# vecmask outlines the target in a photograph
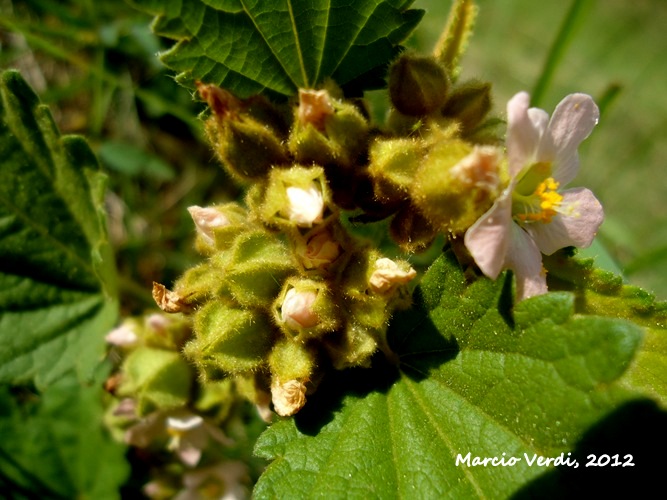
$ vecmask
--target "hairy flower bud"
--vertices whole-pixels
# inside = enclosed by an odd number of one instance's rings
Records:
[[[287,155],[281,143],[281,139],[274,129],[245,112],[243,102],[224,90],[211,85],[199,84],[198,89],[201,96],[208,102],[213,115],[206,121],[205,129],[211,144],[224,166],[231,175],[242,181],[261,178],[267,174],[271,166],[287,163]]]
[[[285,283],[283,290],[274,303],[274,315],[275,321],[288,338],[304,340],[308,338],[317,337],[334,330],[338,324],[339,320],[333,299],[326,283],[322,281],[317,281],[298,278],[290,278]]]
[[[209,254],[217,250],[223,250],[229,248],[233,242],[235,237],[246,229],[248,216],[247,211],[234,202],[225,204],[209,207],[192,206],[187,209],[193,220],[197,233],[197,249],[204,254]]]
[[[276,412],[281,416],[291,416],[298,412],[306,403],[306,387],[304,383],[298,380],[289,380],[284,383],[275,378],[271,386],[272,401]]]
[[[304,239],[299,239],[296,246],[296,253],[300,261],[306,270],[317,270],[324,271],[328,269],[334,261],[338,259],[342,251],[341,245],[336,240],[329,227],[324,228],[307,234]]]
[[[317,297],[317,292],[309,290],[303,291],[298,291],[292,287],[286,294],[281,307],[281,320],[285,323],[287,327],[296,330],[314,327],[319,323],[319,317],[313,309],[313,305]]]
[[[464,135],[474,130],[482,121],[491,109],[492,105],[491,94],[491,84],[486,82],[472,81],[464,84],[454,89],[444,105],[442,111],[443,116],[452,118],[458,121],[461,125],[462,132]]]
[[[439,110],[446,101],[449,84],[449,80],[444,69],[436,59],[430,56],[420,56],[404,53],[392,65],[389,71],[389,91],[392,103],[402,114],[413,116],[421,116],[430,114]]]
[[[458,234],[465,232],[491,205],[500,192],[502,187],[501,168],[502,155],[499,149],[491,146],[473,146],[461,140],[450,140],[433,147],[429,156],[423,163],[416,176],[412,191],[413,202],[429,222],[440,231]]]

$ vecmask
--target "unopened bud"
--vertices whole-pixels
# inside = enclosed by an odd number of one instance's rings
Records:
[[[123,324],[109,332],[105,337],[106,342],[117,347],[130,347],[136,344],[138,340],[138,336],[134,329],[135,325],[126,321]]]
[[[283,322],[290,328],[297,330],[314,327],[319,323],[319,316],[313,310],[313,305],[317,297],[317,292],[313,291],[298,291],[292,287],[286,294],[281,307],[281,317]]]
[[[471,81],[454,89],[444,105],[442,112],[443,116],[453,118],[461,124],[461,129],[464,134],[471,131],[480,124],[491,109],[492,105],[491,94],[491,84],[477,81]]]
[[[290,186],[286,188],[286,192],[288,204],[283,211],[283,215],[300,227],[312,227],[313,224],[321,222],[324,210],[324,202],[322,193],[315,183],[311,183],[305,188],[294,186]]]
[[[401,113],[412,116],[421,116],[430,114],[439,110],[446,101],[449,84],[447,75],[443,67],[432,57],[418,56],[410,54],[403,54],[394,62],[389,71],[389,90],[392,103]]]
[[[314,269],[323,270],[327,269],[341,254],[341,245],[335,240],[331,232],[328,228],[307,236],[305,241],[298,243],[296,251],[299,258],[306,270],[310,270]]]
[[[226,215],[215,208],[211,207],[204,208],[197,206],[190,206],[188,210],[196,226],[197,233],[205,243],[211,246],[215,247],[215,239],[214,230],[228,226],[230,222]]]

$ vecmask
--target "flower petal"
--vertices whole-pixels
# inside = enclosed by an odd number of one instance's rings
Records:
[[[599,120],[599,109],[591,97],[585,94],[576,93],[565,97],[557,106],[552,116],[549,126],[549,134],[555,148],[554,170],[551,176],[563,186],[570,182],[576,175],[578,171],[578,160],[577,149],[582,141],[588,137]]]
[[[525,166],[534,163],[535,154],[540,138],[540,133],[528,112],[530,98],[528,93],[524,92],[518,92],[507,104],[508,125],[506,142],[509,164],[509,171],[511,178],[516,177]]]
[[[512,222],[510,241],[506,259],[506,267],[514,271],[516,279],[516,295],[518,301],[534,296],[543,294],[547,292],[546,275],[543,270],[541,254],[537,246],[529,234],[516,224]]]
[[[464,238],[464,244],[483,273],[494,280],[503,268],[507,252],[511,230],[513,223],[511,217],[511,193],[514,188],[513,182],[496,201],[492,207],[473,224],[466,232]]]
[[[601,204],[590,190],[583,188],[577,188],[561,192],[563,199],[559,212],[549,224],[536,223],[525,227],[535,241],[541,252],[548,256],[557,250],[566,246],[587,247],[591,244],[604,218],[604,213]]]

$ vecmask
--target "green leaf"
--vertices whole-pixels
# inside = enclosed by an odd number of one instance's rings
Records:
[[[113,441],[103,427],[102,420],[104,409],[102,401],[102,390],[100,386],[81,386],[73,375],[61,379],[39,396],[16,391],[13,395],[7,388],[0,388],[0,433],[3,437],[0,443],[0,480],[5,494],[12,493],[9,498],[119,498],[118,490],[128,476],[129,468],[124,457],[125,447]]]
[[[52,382],[75,366],[81,378],[89,378],[104,353],[103,333],[111,329],[117,319],[116,283],[114,260],[107,240],[103,202],[106,178],[99,172],[97,162],[85,141],[78,137],[59,135],[47,108],[39,103],[38,98],[16,71],[6,71],[0,77],[0,156],[2,163],[0,170],[0,345],[0,383],[22,383],[31,380],[42,387]]]
[[[656,300],[655,296],[636,286],[625,284],[621,278],[610,272],[595,267],[593,259],[582,259],[568,258],[567,252],[559,252],[545,259],[545,265],[549,271],[548,277],[550,289],[568,290],[574,292],[576,312],[583,314],[593,314],[628,319],[645,328],[645,337],[630,368],[622,380],[623,384],[632,389],[643,392],[659,401],[663,408],[667,408],[667,302]]]
[[[398,44],[407,37],[421,19],[423,11],[407,10],[414,0],[278,0],[267,2],[256,0],[189,0],[165,2],[160,0],[129,0],[133,6],[156,16],[152,29],[158,34],[179,41],[161,57],[167,66],[179,72],[178,80],[190,86],[196,79],[223,87],[241,97],[259,93],[288,96],[295,95],[298,88],[312,88],[330,76],[340,85],[350,84],[359,78],[361,90],[378,86],[377,74],[382,82],[388,64],[400,50]]]
[[[554,458],[578,448],[580,467],[584,467],[584,448],[578,447],[587,430],[639,396],[618,384],[642,338],[641,328],[625,320],[575,314],[575,297],[572,293],[557,292],[522,301],[509,313],[513,297],[510,279],[481,279],[469,284],[453,254],[446,253],[431,266],[416,293],[414,308],[394,316],[389,333],[389,343],[400,360],[397,367],[377,358],[372,369],[349,370],[328,378],[296,417],[276,422],[260,437],[255,450],[259,456],[274,460],[255,487],[256,498],[288,497],[293,498],[412,498],[506,498],[549,469],[527,464],[526,457],[541,456]],[[472,457],[521,457],[516,466],[475,466],[456,462],[459,454],[463,460],[470,451]],[[634,444],[616,452],[639,453]]]

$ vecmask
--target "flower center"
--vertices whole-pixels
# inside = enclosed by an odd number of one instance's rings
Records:
[[[513,214],[521,222],[536,222],[549,223],[556,214],[563,201],[563,196],[556,191],[560,184],[551,177],[538,184],[535,190],[531,195],[524,196],[514,192]]]

